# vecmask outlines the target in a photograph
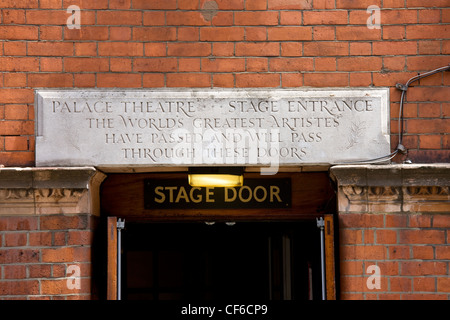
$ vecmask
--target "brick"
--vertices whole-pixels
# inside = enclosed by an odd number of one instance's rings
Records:
[[[244,0],[215,0],[217,3],[220,10],[243,10],[244,8]]]
[[[170,73],[172,74],[167,74],[166,79],[167,87],[209,87],[211,84],[211,77],[209,74],[199,73],[182,73],[174,74]]]
[[[406,38],[406,34],[405,27],[403,26],[382,26],[383,34],[383,39],[390,40],[402,40]]]
[[[408,101],[423,101],[425,102],[430,101],[434,102],[441,101],[445,102],[450,100],[450,92],[447,87],[417,87],[408,92]],[[436,126],[438,127],[447,124],[446,119],[441,119],[440,121],[436,121]],[[440,132],[446,132],[445,131],[438,131]],[[446,127],[441,127],[444,128]]]
[[[426,25],[420,24],[422,25],[406,25],[406,35],[408,39],[434,39],[432,40],[443,38],[445,39],[450,32],[450,25]]]
[[[290,56],[288,57],[297,56],[301,56],[303,55],[302,50],[303,52],[303,47],[302,43],[294,42],[282,42],[281,45],[281,56]]]
[[[416,244],[441,244],[445,243],[445,235],[444,231],[438,230],[429,230],[424,229],[420,230],[399,230],[399,243]]]
[[[376,232],[376,243],[379,244],[393,244],[397,243],[397,231],[395,230],[378,229],[374,232]]]
[[[0,295],[34,295],[39,293],[39,281],[35,280],[21,280],[19,281],[0,281]]]
[[[407,4],[408,8],[417,7],[447,7],[448,5],[448,1],[446,0],[435,0],[424,2],[425,1],[415,0],[407,0]]]
[[[206,21],[203,17],[202,13],[198,11],[175,11],[171,12],[166,12],[166,21],[167,25],[174,26],[206,26],[210,25],[210,22]]]
[[[447,294],[435,294],[417,293],[413,293],[411,294],[402,294],[402,300],[447,300]]]
[[[267,28],[265,27],[246,27],[245,30],[245,39],[248,41],[267,41]]]
[[[143,75],[143,87],[163,87],[165,83],[165,75],[160,73],[150,74],[147,73]]]
[[[349,77],[347,73],[334,73],[331,75],[328,73],[304,73],[304,86],[323,87],[338,87],[347,86],[349,81]]]
[[[32,57],[0,57],[0,71],[18,72],[25,71],[39,71],[39,59]]]
[[[340,262],[340,274],[343,275],[364,275],[365,273],[364,267],[362,261],[346,261],[341,259]]]
[[[235,12],[234,17],[234,25],[253,25],[257,26],[270,25],[278,25],[278,11],[254,11],[252,12],[244,11],[242,12]]]
[[[414,228],[422,228],[431,227],[431,216],[425,215],[413,214],[408,216],[409,223],[409,227]]]
[[[380,245],[346,245],[344,246],[340,246],[340,251],[342,255],[346,257],[346,259],[351,260],[357,259],[364,260],[385,260],[387,256],[387,247]]]
[[[302,74],[294,72],[295,73],[282,73],[281,76],[282,87],[285,88],[294,87],[298,87],[302,86],[303,82],[303,78]]]
[[[16,249],[10,248],[8,249],[0,249],[0,263],[2,264],[31,263],[39,261],[39,251],[31,249]]]
[[[32,278],[49,278],[51,275],[51,271],[52,265],[48,264],[33,264],[28,267],[29,273],[29,277]]]
[[[108,40],[109,36],[109,28],[105,26],[84,26],[79,29],[72,29],[64,28],[64,40]]]
[[[34,152],[2,152],[1,154],[0,152],[0,157],[2,160],[2,164],[6,166],[7,167],[25,167],[34,166],[34,159],[35,157]]]
[[[71,74],[63,73],[39,73],[37,74],[28,74],[28,85],[32,87],[73,87],[73,77]]]
[[[4,76],[4,86],[7,87],[26,87],[27,79],[27,77],[25,73],[5,73]]]
[[[302,13],[300,12],[294,11],[296,12],[288,11],[281,11],[280,14],[280,24],[283,25],[301,25],[302,21]]]
[[[437,135],[428,135],[426,136],[420,136],[419,139],[420,145],[420,149],[440,149],[441,147],[441,137]]]
[[[393,24],[416,24],[417,22],[417,10],[406,9],[402,9],[400,10],[382,10],[380,16],[381,20],[380,24],[382,25]]]
[[[0,88],[0,103],[12,103],[16,104],[25,103],[33,103],[34,99],[34,94],[32,89],[10,89]]]
[[[245,33],[245,29],[242,27],[205,27],[200,29],[200,41],[240,41],[244,40]]]
[[[134,11],[126,10],[128,11],[115,10],[110,11],[97,11],[97,25],[142,25],[142,11]]]
[[[444,66],[448,63],[448,58],[445,56],[417,56],[415,57],[407,57],[407,66],[409,71],[427,71]],[[431,76],[434,77],[436,76]]]
[[[443,260],[450,260],[450,247],[446,245],[447,246],[436,246],[436,259]]]
[[[348,47],[348,43],[342,42],[308,42],[303,44],[304,56],[339,56],[348,55],[349,53]]]
[[[384,219],[382,215],[362,214],[346,214],[339,217],[339,221],[342,228],[369,228],[367,227],[374,228],[379,228],[383,227],[384,222],[383,221]]]
[[[340,244],[346,245],[353,244],[361,244],[362,242],[362,230],[360,229],[342,229],[339,234],[339,240]]]
[[[450,292],[450,279],[447,275],[447,277],[438,277],[437,280],[437,292],[446,292],[446,293]]]
[[[2,8],[38,8],[38,5],[39,1],[35,0],[24,0],[19,2],[15,0],[3,0],[1,4],[2,6]]]
[[[99,56],[143,56],[143,43],[133,42],[103,42],[98,44],[98,50]]]
[[[165,12],[159,11],[145,11],[143,14],[143,25],[154,25],[154,26],[158,25],[160,26],[165,25]]]
[[[435,278],[429,278],[422,277],[418,278],[413,278],[413,290],[419,292],[435,292],[436,290],[435,281],[436,283]]]
[[[433,218],[433,227],[438,228],[446,228],[450,227],[450,215],[434,215]]]
[[[123,87],[134,88],[142,86],[141,76],[140,74],[124,73],[99,73],[97,76],[97,86],[100,87],[118,87],[116,88]]]
[[[389,278],[390,290],[390,292],[411,292],[412,286],[412,280],[411,278],[397,277],[391,277],[393,278]]]
[[[412,258],[411,257],[411,253],[410,246],[404,246],[398,245],[392,246],[392,245],[388,247],[389,260],[408,259]]]
[[[109,60],[106,58],[82,57],[73,58],[69,57],[64,59],[64,70],[67,72],[102,72],[109,71]]]
[[[269,60],[269,71],[279,71],[283,72],[290,71],[310,71],[314,70],[314,62],[312,58],[306,58],[303,57],[299,58],[273,58]]]
[[[405,1],[403,0],[384,0],[383,3],[383,8],[400,8],[405,7]]]
[[[61,295],[70,294],[70,295],[82,293],[89,293],[91,289],[90,279],[86,278],[80,278],[80,289],[75,289],[77,288],[72,289],[67,286],[68,279],[44,279],[40,281],[41,285],[41,290],[42,294],[49,295]]]
[[[176,40],[176,28],[172,27],[140,27],[133,29],[133,40],[140,41],[172,41]]]
[[[350,44],[350,55],[354,56],[357,55],[372,55],[372,45],[371,43],[359,42],[353,42],[351,43]]]
[[[335,33],[336,35],[335,27],[326,26],[324,27],[314,26],[313,29],[313,40],[318,41],[335,40]]]
[[[90,261],[90,251],[91,251],[89,247],[60,247],[58,248],[45,248],[41,249],[42,262],[55,262],[60,263],[77,262]]]
[[[14,10],[7,9],[3,9],[2,12],[3,20],[3,24],[25,24],[25,10],[21,10],[13,9]]]
[[[280,75],[273,73],[245,73],[243,74],[236,74],[236,87],[278,87],[280,84]]]
[[[156,57],[160,56],[160,57],[168,55],[167,54],[167,47],[165,43],[145,43],[144,46],[145,56],[149,56]]]
[[[235,78],[234,74],[214,74],[213,77],[213,86],[216,87],[222,87],[231,88],[235,86]]]
[[[27,44],[24,42],[18,41],[15,41],[11,42],[4,42],[4,55],[7,56],[22,56],[26,55],[26,48]]]
[[[26,277],[26,266],[24,265],[5,265],[4,268],[4,274],[3,278],[6,279],[25,279]]]
[[[315,64],[314,65],[315,68],[313,69],[316,71],[336,71],[336,58],[332,57],[319,57],[314,59]]]
[[[280,52],[280,46],[278,43],[268,42],[257,42],[253,43],[236,43],[236,56],[274,56],[279,56]]]
[[[341,57],[343,58],[338,58],[337,63],[337,70],[340,71],[377,71],[381,69],[382,65],[382,61],[381,57]]]
[[[178,71],[181,72],[197,72],[201,71],[201,59],[199,58],[182,58],[178,59]]]
[[[303,14],[303,25],[334,25],[343,24],[348,25],[348,16],[347,11],[305,11]]]
[[[269,70],[268,65],[268,58],[246,58],[247,65],[246,66],[246,71],[253,72],[266,72]]]
[[[365,26],[336,26],[336,36],[337,40],[349,40],[353,41],[370,40],[381,40],[381,29],[369,29]]]
[[[113,72],[128,72],[132,71],[132,60],[127,58],[111,58],[110,61],[110,71]]]
[[[52,215],[48,216],[41,216],[40,221],[40,230],[56,230],[77,229],[85,229],[89,227],[89,222],[87,216],[77,216]]]
[[[137,9],[143,9],[164,10],[172,10],[177,8],[177,1],[175,0],[154,0],[150,1],[146,0],[133,0],[132,4],[132,8]]]
[[[11,105],[6,105],[4,109],[4,119],[7,120],[26,120],[29,118],[28,113],[28,105],[24,104],[9,104]]]
[[[83,42],[79,43],[75,43],[75,55],[78,56],[96,56],[97,54],[97,44],[92,42]]]
[[[64,10],[26,10],[26,16],[27,24],[46,25],[66,25],[68,16],[67,12]]]
[[[0,39],[7,40],[38,40],[38,27],[36,26],[30,26],[8,25],[0,25]]]
[[[441,52],[441,41],[419,41],[418,54],[422,55],[426,54],[435,55],[439,55]]]
[[[95,85],[96,79],[96,75],[94,74],[74,74],[74,87],[94,87]]]
[[[68,237],[67,244],[70,245],[88,245],[92,244],[93,240],[93,232],[91,231],[72,231],[68,232]]]
[[[430,259],[434,259],[434,251],[432,246],[427,246],[423,245],[425,246],[412,246],[413,254],[413,259],[419,259],[423,260]]]
[[[42,247],[45,246],[51,246],[52,244],[52,233],[46,231],[44,232],[33,232],[29,233],[29,245],[32,246]]]
[[[298,27],[267,27],[268,37],[268,41],[290,41],[299,40],[297,41],[306,40],[312,40],[312,27],[307,27],[300,26]]]
[[[4,234],[5,244],[6,247],[15,247],[26,246],[27,244],[27,233],[23,232],[14,232],[10,233],[6,233]]]
[[[201,61],[201,71],[206,72],[240,72],[245,71],[245,59],[241,58],[214,58],[216,59],[203,58]]]
[[[401,261],[400,264],[401,275],[414,276],[442,275],[447,275],[446,268],[446,262],[424,261]]]
[[[133,71],[142,72],[175,72],[177,69],[177,58],[142,58],[142,59],[138,58],[134,60]]]
[[[58,57],[53,58],[53,57],[48,58],[44,57],[40,58],[40,71],[43,72],[62,72],[63,70],[63,59]]]
[[[351,0],[336,0],[336,8],[339,9],[367,9],[369,6],[374,5],[381,7],[381,0],[361,0],[357,1]]]
[[[441,10],[437,9],[426,9],[424,10],[418,10],[419,14],[419,18],[418,22],[421,24],[428,23],[440,23],[441,21]]]
[[[402,41],[400,42],[385,41],[381,42],[373,42],[373,55],[417,55],[417,43],[412,41]]]
[[[271,10],[286,10],[307,9],[311,9],[312,7],[312,2],[314,1],[308,0],[268,0],[268,9]]]
[[[8,136],[10,137],[5,137],[5,143],[4,141],[5,151],[24,151],[28,150],[29,146],[29,142],[28,137],[22,136]]]
[[[168,56],[209,56],[211,53],[211,44],[207,43],[169,43],[167,46],[167,52]]]
[[[396,71],[402,71],[405,69],[406,63],[406,58],[404,57],[383,57],[383,66],[385,70]]]
[[[109,0],[109,9],[130,9],[131,7],[131,0]]]
[[[266,10],[267,8],[267,0],[248,0],[245,2],[246,10]]]
[[[132,29],[129,27],[125,27],[119,26],[117,27],[110,27],[109,30],[110,31],[109,38],[110,40],[121,41],[127,41],[131,40],[132,36]]]
[[[107,9],[108,7],[108,0],[84,1],[86,0],[63,0],[63,8],[67,8],[71,5],[76,5],[84,9]]]
[[[199,41],[200,36],[200,32],[198,27],[184,27],[178,29],[178,38],[177,36],[178,41]]]

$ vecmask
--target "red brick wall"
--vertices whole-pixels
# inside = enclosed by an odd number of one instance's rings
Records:
[[[0,30],[0,164],[7,166],[34,166],[34,136],[33,89],[43,87],[125,87],[142,88],[165,87],[325,87],[386,86],[391,88],[391,125],[393,149],[397,143],[398,112],[400,93],[395,87],[396,82],[405,83],[412,75],[450,64],[450,10],[448,0],[361,0],[216,0],[218,9],[211,20],[201,10],[207,0],[99,0],[95,1],[67,0],[5,0],[1,3]],[[415,162],[447,162],[450,157],[450,71],[422,80],[409,90],[404,114],[406,118],[404,144],[409,150],[409,157]],[[70,14],[65,11],[69,5],[78,5],[81,10],[81,29],[70,29],[65,25]],[[372,4],[381,8],[381,29],[369,29],[366,25],[369,14],[366,10]]]
[[[373,299],[377,300],[394,299],[401,299],[406,300],[417,299],[446,300],[450,299],[450,279],[448,275],[450,257],[449,236],[450,218],[449,214],[429,214],[423,215],[410,213],[406,214],[343,214],[339,215],[341,262],[340,260],[341,299]],[[368,277],[373,276],[373,271],[368,273],[367,268],[372,265],[377,265],[380,269],[380,289],[367,287]]]
[[[65,299],[88,299],[93,298],[91,281],[92,272],[91,253],[94,217],[86,215],[43,215],[38,217],[30,216],[0,217],[0,299],[50,299],[54,300]],[[80,290],[67,285],[68,279],[72,284],[74,273],[67,268],[73,265],[78,266],[80,271],[79,278]]]

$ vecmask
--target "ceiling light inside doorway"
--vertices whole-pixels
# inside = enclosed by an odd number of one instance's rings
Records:
[[[188,180],[189,184],[194,187],[238,187],[243,185],[243,168],[239,167],[197,167],[189,169]]]

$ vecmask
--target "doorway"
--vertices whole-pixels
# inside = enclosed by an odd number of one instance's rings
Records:
[[[156,300],[221,300],[225,299],[250,300],[303,300],[320,299],[321,294],[320,253],[320,233],[315,220],[291,222],[247,222],[227,223],[223,222],[209,223],[127,223],[122,233],[122,299],[127,300],[141,299]]]

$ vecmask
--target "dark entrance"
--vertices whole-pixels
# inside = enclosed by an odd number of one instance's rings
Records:
[[[240,222],[228,224],[224,222],[208,223],[127,223],[122,235],[122,299],[179,300],[183,299],[204,300],[236,299],[241,300],[297,300],[320,299],[321,295],[320,246],[320,235],[314,219],[294,222]]]

